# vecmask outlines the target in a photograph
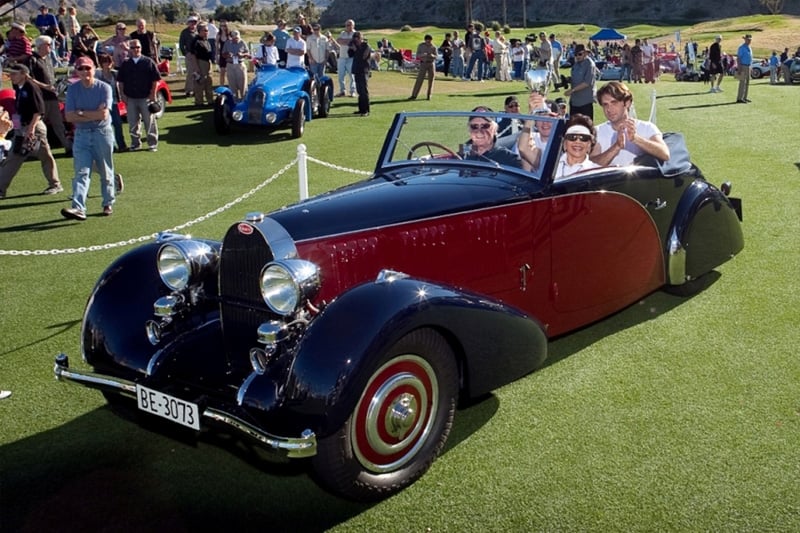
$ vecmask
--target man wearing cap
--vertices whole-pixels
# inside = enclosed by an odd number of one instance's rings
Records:
[[[312,24],[312,34],[306,38],[307,48],[307,54],[309,65],[309,69],[314,76],[319,79],[324,75],[327,58],[328,40],[326,36],[321,34],[321,27],[319,23]]]
[[[737,75],[739,83],[736,103],[750,103],[748,96],[750,76],[750,68],[753,57],[751,46],[752,37],[749,33],[742,37],[744,41],[737,50]]]
[[[498,125],[493,116],[481,114],[470,116],[467,125],[470,138],[469,144],[469,152],[464,155],[464,159],[491,162],[513,167],[521,168],[521,163],[517,154],[507,148],[495,145],[498,129]],[[491,109],[481,106],[472,109],[478,113],[492,113]]]
[[[247,85],[247,77],[246,60],[250,57],[249,50],[246,44],[241,40],[241,36],[239,30],[231,30],[229,39],[225,41],[222,51],[226,60],[226,74],[228,78],[228,85],[237,101],[244,98]]]
[[[428,34],[424,36],[424,41],[418,45],[416,53],[416,58],[419,62],[419,68],[415,83],[409,100],[413,100],[417,98],[423,82],[427,78],[428,80],[426,98],[430,101],[435,75],[435,61],[437,57],[437,51],[436,47],[432,42],[432,36]]]
[[[502,141],[502,144],[506,145],[506,143],[513,144],[516,140],[517,136],[522,128],[521,120],[517,118],[503,117],[498,122],[498,130],[497,135],[498,141]],[[517,96],[511,95],[506,97],[504,104],[504,112],[512,114],[520,114],[520,106]]]
[[[17,22],[13,22],[8,33],[8,38],[6,42],[6,62],[11,63],[25,64],[27,65],[32,55],[32,47],[31,42],[26,35],[26,29],[24,24]]]
[[[115,140],[111,122],[110,109],[112,102],[112,91],[110,85],[95,78],[95,66],[90,58],[83,56],[76,60],[75,69],[80,79],[68,88],[65,105],[65,118],[75,126],[75,137],[73,145],[73,158],[74,176],[72,184],[73,195],[71,207],[62,209],[61,213],[64,218],[81,221],[86,220],[86,201],[91,181],[92,167],[96,169],[100,177],[103,210],[102,215],[111,216],[115,197],[113,150]]]
[[[297,21],[296,26],[301,28],[301,37],[305,40],[311,35],[313,30],[312,26],[307,23],[306,18],[302,13],[297,16]]]
[[[579,113],[587,116],[593,120],[594,89],[596,80],[595,75],[595,65],[592,59],[587,56],[587,52],[584,45],[579,43],[575,47],[575,61],[572,67],[572,87],[566,90],[564,95],[569,97],[570,115]]]
[[[29,76],[29,70],[25,65],[13,64],[6,69],[16,92],[15,112],[12,116],[15,134],[11,151],[0,170],[0,199],[5,198],[9,185],[29,155],[37,157],[41,162],[42,169],[49,186],[41,194],[52,195],[63,191],[59,178],[58,170],[47,140],[47,129],[42,119],[45,109],[44,102],[38,86],[33,83]]]
[[[720,85],[723,77],[724,71],[722,60],[721,44],[722,36],[718,34],[715,38],[714,43],[709,48],[709,69],[711,86],[710,91],[712,93],[717,93],[722,92]]]
[[[623,82],[611,81],[597,91],[597,98],[608,121],[597,126],[597,138],[591,156],[592,161],[602,166],[616,165],[621,166],[632,164],[636,157],[647,154],[665,162],[670,156],[670,151],[663,139],[662,133],[656,125],[651,122],[639,120],[630,116],[633,96],[629,88]]]
[[[191,50],[192,43],[197,34],[196,28],[198,21],[198,17],[193,15],[187,18],[186,27],[180,32],[178,45],[180,53],[185,57],[187,75],[184,86],[184,91],[186,98],[194,94],[194,76],[191,74],[197,71],[196,59]]]
[[[135,151],[141,148],[142,125],[146,136],[150,152],[157,152],[158,140],[158,130],[157,121],[149,109],[149,103],[155,100],[157,85],[160,78],[160,74],[154,61],[141,54],[141,43],[133,38],[129,44],[130,56],[120,67],[117,78],[118,85],[122,101],[126,103],[127,111],[127,117],[131,139],[130,150]]]
[[[146,29],[146,20],[141,18],[136,21],[136,30],[129,35],[130,39],[135,39],[139,41],[141,45],[142,55],[150,58],[157,62],[158,60],[157,39],[152,31]]]
[[[306,43],[302,38],[302,30],[298,25],[292,29],[292,37],[287,41],[286,46],[287,59],[286,64],[286,68],[295,67],[305,68],[304,58],[306,51]]]
[[[58,26],[58,22],[55,16],[51,13],[49,13],[49,8],[42,4],[39,9],[39,13],[35,20],[35,24],[41,35],[47,35],[53,38],[57,35]]]
[[[45,108],[43,118],[48,128],[56,135],[67,154],[71,154],[72,144],[67,137],[55,85],[56,76],[51,58],[53,39],[46,35],[41,35],[35,40],[36,50],[33,54],[30,63],[30,69],[31,81],[38,86],[42,94]]]

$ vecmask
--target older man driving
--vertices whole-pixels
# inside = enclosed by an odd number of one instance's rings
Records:
[[[490,108],[479,106],[471,111],[479,114],[470,116],[468,123],[468,131],[470,136],[469,149],[463,159],[472,160],[492,161],[506,166],[521,167],[519,156],[507,148],[496,145],[496,137],[498,129],[498,125],[493,116],[489,114],[482,114],[493,112]]]

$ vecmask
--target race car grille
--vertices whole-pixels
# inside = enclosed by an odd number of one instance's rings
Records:
[[[264,112],[264,104],[266,96],[265,92],[260,89],[250,92],[249,101],[247,110],[248,114],[248,124],[262,124]]]
[[[273,318],[262,298],[259,286],[259,279],[262,268],[273,259],[272,252],[263,234],[249,225],[237,224],[230,228],[223,240],[220,259],[219,280],[220,309],[226,345],[229,355],[246,353],[256,342],[256,329],[262,323]]]

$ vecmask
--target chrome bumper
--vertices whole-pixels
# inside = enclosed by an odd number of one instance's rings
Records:
[[[258,441],[267,447],[283,453],[287,458],[301,458],[315,455],[317,446],[316,435],[309,429],[304,430],[300,437],[281,437],[269,434],[257,427],[231,414],[218,409],[208,407],[202,412],[202,417],[221,423],[238,432]],[[60,353],[55,360],[54,372],[57,380],[63,380],[93,388],[104,390],[112,390],[136,399],[136,383],[131,381],[90,372],[80,371],[74,371],[69,368],[69,360],[66,354]]]

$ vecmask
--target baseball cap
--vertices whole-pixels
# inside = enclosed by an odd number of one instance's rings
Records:
[[[83,66],[88,66],[95,67],[94,63],[89,57],[85,56],[81,56],[75,61],[74,66],[76,69]]]
[[[299,26],[295,26],[292,31],[294,32],[301,33],[302,31],[302,30]]]
[[[9,73],[18,73],[29,74],[29,68],[23,64],[13,63],[6,67],[5,71]]]
[[[196,22],[200,19],[196,16],[191,16],[187,18],[187,23],[190,22]]]
[[[743,36],[743,39],[752,39],[752,35],[751,34],[747,34]]]

